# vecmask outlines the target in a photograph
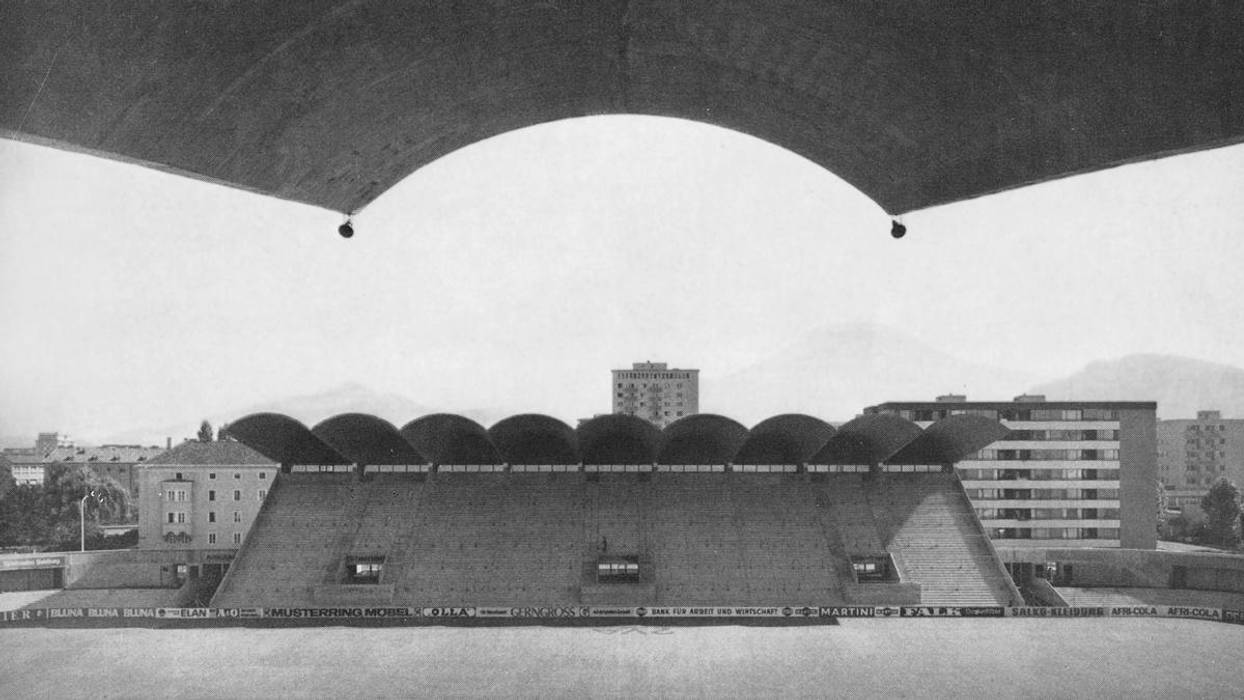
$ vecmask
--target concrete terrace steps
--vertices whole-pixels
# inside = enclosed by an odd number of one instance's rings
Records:
[[[315,590],[340,583],[342,562],[347,555],[385,556],[381,582],[394,604],[572,604],[578,602],[586,566],[600,553],[601,537],[608,537],[610,554],[638,554],[650,568],[652,604],[822,602],[847,604],[847,588],[856,589],[848,553],[877,553],[886,540],[909,578],[925,586],[927,602],[992,602],[989,585],[969,562],[988,553],[972,530],[974,513],[962,510],[944,475],[886,476],[880,484],[867,483],[857,474],[832,475],[816,483],[801,475],[705,474],[656,474],[644,481],[631,474],[606,474],[590,482],[580,474],[503,473],[491,474],[452,473],[420,479],[379,474],[359,482],[340,475],[282,475],[215,604],[246,605],[310,603]]]

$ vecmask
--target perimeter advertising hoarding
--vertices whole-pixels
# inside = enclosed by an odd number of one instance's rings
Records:
[[[691,618],[710,619],[768,618],[775,619],[820,618],[912,618],[1033,617],[1050,618],[1092,617],[1163,617],[1219,621],[1244,625],[1244,611],[1192,606],[1138,606],[1043,607],[955,606],[659,606],[649,607],[609,606],[484,606],[285,608],[115,608],[111,607],[43,608],[0,611],[0,623],[44,623],[141,619],[180,621],[271,619],[291,620],[404,619],[413,624],[436,624],[437,620],[475,618],[540,620],[588,618],[661,619]]]

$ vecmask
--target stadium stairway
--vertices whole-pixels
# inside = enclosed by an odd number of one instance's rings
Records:
[[[886,473],[864,483],[863,492],[886,549],[893,557],[905,579],[921,585],[921,603],[940,605],[997,605],[1022,604],[1022,597],[997,557],[955,474],[936,473]]]

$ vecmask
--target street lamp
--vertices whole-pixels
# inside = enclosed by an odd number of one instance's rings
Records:
[[[101,491],[89,490],[80,500],[80,551],[85,552],[85,503],[88,498],[95,497],[101,504],[105,497],[105,493]]]
[[[89,492],[80,499],[80,551],[85,552],[85,501],[92,495]]]

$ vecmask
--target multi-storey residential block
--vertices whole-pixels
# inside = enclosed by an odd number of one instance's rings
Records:
[[[631,370],[620,369],[612,371],[613,413],[638,416],[647,420],[661,428],[682,417],[698,413],[698,369],[669,369],[665,363],[642,362],[634,363]]]
[[[1178,510],[1199,509],[1201,500],[1213,483],[1220,478],[1225,478],[1239,486],[1244,486],[1244,419],[1223,419],[1219,410],[1199,410],[1195,419],[1160,420],[1157,425],[1158,453],[1158,476],[1166,491],[1166,507]]]
[[[981,520],[996,545],[1057,547],[1080,546],[1107,546],[1148,549],[1156,547],[1156,402],[1046,402],[1042,396],[1019,396],[1012,402],[968,402],[964,396],[950,395],[933,402],[892,402],[873,407],[868,411],[894,413],[925,426],[946,416],[967,413],[998,419],[1013,432],[1005,439],[991,444],[957,464],[960,478]]]
[[[224,440],[211,442],[187,441],[140,466],[139,533],[139,549],[227,550],[231,553],[239,548],[274,481],[279,465],[239,442]]]

